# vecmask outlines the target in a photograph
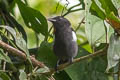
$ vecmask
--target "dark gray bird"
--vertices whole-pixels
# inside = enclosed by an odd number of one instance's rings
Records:
[[[56,67],[57,69],[58,65],[62,64],[66,62],[72,63],[73,62],[73,58],[77,55],[78,49],[77,42],[76,44],[77,38],[75,32],[72,30],[70,22],[65,18],[64,18],[60,16],[56,16],[58,17],[50,18],[48,20],[53,23],[54,28],[55,32],[55,39],[54,43],[53,50],[55,54],[58,58],[57,64]]]

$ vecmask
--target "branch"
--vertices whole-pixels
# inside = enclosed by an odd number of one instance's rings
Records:
[[[79,29],[85,18],[84,16],[83,18],[76,29],[75,32]]]
[[[95,57],[99,55],[102,55],[104,52],[105,54],[108,47],[108,44],[105,48],[95,52],[95,53],[90,54],[85,56],[83,56],[79,58],[74,59],[72,64],[76,63],[81,61],[84,60]],[[71,65],[71,64],[67,63],[63,63],[65,64],[60,64],[62,65],[58,66],[58,70],[62,70],[67,67]],[[51,75],[55,73],[56,71],[56,70],[52,68],[51,70],[50,68],[50,72],[47,72],[43,74],[47,74]]]
[[[81,10],[85,10],[82,8],[78,8],[80,9],[71,10],[67,12],[63,15],[62,14],[63,17],[70,13],[75,12]]]
[[[70,13],[81,10],[84,10],[83,6],[82,8],[71,10],[74,8],[82,4],[83,3],[80,3],[75,5],[71,7],[70,7],[66,13],[62,15],[63,17]]]
[[[77,4],[69,8],[68,11],[69,11],[74,8],[82,4],[80,3]]]
[[[116,17],[114,18],[116,19],[107,18],[105,19],[107,23],[109,23],[111,26],[120,37],[120,22],[119,22],[115,20],[120,19],[118,17],[114,15],[114,13],[112,13],[112,16]]]
[[[26,54],[19,50],[15,48],[14,48],[11,46],[7,44],[0,40],[0,47],[4,49],[10,53],[8,54],[11,54],[19,57],[25,60],[27,59],[27,58]],[[35,57],[31,56],[30,55],[31,62],[32,60],[33,65],[41,67],[45,67],[45,65],[41,62],[35,59]]]
[[[1,47],[9,52],[9,54],[15,55],[21,57],[19,58],[23,58],[25,61],[27,59],[25,53],[23,53],[23,52],[19,50],[14,48],[0,40],[0,47]],[[95,52],[94,54],[90,54],[85,56],[79,57],[81,58],[74,59],[72,64],[82,61],[83,60],[89,59],[90,58],[95,57],[99,55],[101,55],[106,52],[106,51],[108,47],[107,45],[105,48]],[[32,60],[33,65],[41,67],[45,67],[45,65],[41,62],[37,60],[32,56],[30,56],[31,62]],[[58,70],[62,70],[70,65],[72,65],[68,63],[64,63],[66,64],[60,64],[62,65],[58,66]],[[51,75],[55,73],[57,71],[53,68],[51,69],[49,70],[51,71],[44,73],[43,74]]]

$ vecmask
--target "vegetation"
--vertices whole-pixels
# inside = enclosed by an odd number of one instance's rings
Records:
[[[79,0],[78,3],[72,6],[68,6],[71,4],[68,0],[60,0],[57,2],[54,0],[17,0],[0,0],[0,80],[119,80],[119,73],[120,45],[120,21],[119,16],[120,0]],[[53,52],[52,47],[54,42],[53,27],[48,21],[47,23],[47,18],[54,16],[63,16],[70,20],[75,31],[77,35],[78,40],[77,41],[79,47],[78,56],[74,59],[73,64],[66,63],[62,64],[58,67],[59,72],[55,71],[54,67],[56,63],[57,59]],[[63,6],[61,3],[61,1],[67,1]]]

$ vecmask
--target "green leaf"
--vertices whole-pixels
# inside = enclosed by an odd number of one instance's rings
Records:
[[[115,21],[119,23],[120,23],[120,19],[116,16],[115,15],[112,11],[108,16],[107,14],[107,18]]]
[[[98,1],[102,4],[101,5],[97,5],[100,7],[104,9],[106,14],[107,15],[111,13],[109,12],[114,12],[115,15],[117,15],[117,10],[113,4],[111,0],[100,0]],[[98,0],[94,0],[96,1]]]
[[[73,64],[66,68],[65,69],[66,73],[69,75],[72,80],[108,80],[108,76],[104,73],[106,68],[107,64],[104,59],[102,59],[101,57],[97,57],[92,59],[80,61],[81,62]],[[82,48],[80,46],[79,49],[78,56],[76,57],[81,57],[89,54],[91,53],[89,53]]]
[[[86,10],[86,20],[85,29],[86,35],[90,45],[93,46],[94,46],[98,39],[99,40],[105,33],[105,28],[103,20],[94,15],[93,16],[89,10],[91,6],[91,4],[95,4],[91,2],[93,1],[89,0],[87,1]],[[100,17],[104,19],[105,17],[106,16],[102,15],[102,13],[98,14],[103,16]],[[95,7],[96,8],[97,6],[93,6],[93,9]],[[98,11],[100,11],[99,8]],[[98,9],[94,9],[96,10]]]
[[[48,72],[49,72],[49,68],[45,67],[43,68],[41,68],[36,71],[37,74]]]
[[[106,71],[108,72],[109,70],[110,69],[114,67],[119,63],[120,55],[120,48],[119,50],[120,46],[120,37],[114,34],[111,35],[111,36],[109,45],[107,54],[108,66]]]
[[[8,30],[15,40],[16,45],[22,50],[26,53],[27,57],[27,58],[29,61],[32,69],[32,64],[30,60],[30,57],[29,52],[27,46],[27,45],[21,34],[17,33],[16,32],[14,29],[8,26],[1,25],[0,27],[5,29]]]
[[[117,10],[111,1],[112,0],[92,0],[91,11],[91,13],[99,17],[104,20],[106,16],[107,16],[112,12],[116,15],[118,15]]]
[[[0,25],[0,27],[5,29],[10,32],[10,33],[13,37],[14,38],[17,45],[20,49],[27,53],[28,52],[27,45],[25,41],[22,37],[22,35],[16,32],[13,28],[8,26]]]
[[[16,39],[16,41],[15,41],[18,47],[22,50],[27,54],[29,54],[28,50],[27,45],[21,34],[17,34]]]
[[[90,8],[87,9],[89,10],[90,9],[91,14],[92,14],[99,17],[100,18],[104,20],[106,16],[103,10],[100,9],[102,8],[99,8],[96,2],[97,2],[99,1],[94,2],[96,1],[92,0],[92,3]],[[89,5],[91,4],[89,3],[88,3]]]
[[[37,53],[38,53],[36,57],[37,57],[38,60],[42,61],[47,65],[51,67],[55,67],[57,61],[56,57],[53,52],[53,48],[52,50],[53,46],[52,48],[53,44],[51,43],[49,43],[45,41],[44,40],[41,44],[39,49]]]
[[[87,62],[86,61],[82,61],[78,63],[73,64],[73,65],[69,66],[69,67],[65,68],[66,73],[69,75],[72,80],[89,80],[89,78],[87,78],[87,74],[86,74],[86,77],[85,77],[85,73],[86,71],[85,71],[86,70]],[[88,54],[90,54],[82,48],[79,48],[79,51],[77,57],[81,57],[81,56],[84,56]],[[85,79],[84,79],[85,78]]]
[[[54,78],[57,80],[71,80],[71,79],[67,73],[66,74],[65,70],[61,71],[60,72],[55,74]]]
[[[48,80],[48,77],[44,75],[41,76],[41,75],[37,76],[33,77],[35,78],[31,78],[31,80]]]
[[[20,0],[16,0],[16,4],[17,3],[22,16],[25,23],[28,27],[33,29],[35,32],[40,33],[41,33],[46,36],[48,35],[48,26],[46,18],[38,11],[31,8],[26,5],[21,1]]]
[[[106,36],[107,38],[107,43],[109,43],[109,40],[112,33],[114,33],[114,30],[110,24],[109,26],[107,22],[105,25],[107,29],[107,34],[103,34],[105,35],[101,37],[103,38],[101,38],[96,42],[99,43],[106,43]]]
[[[120,7],[120,0],[111,0],[114,5],[116,8],[117,9],[119,9]]]
[[[21,69],[19,70],[20,74],[19,79],[22,80],[27,80],[27,74],[24,72],[25,71]]]
[[[9,22],[9,27],[10,25],[13,29],[17,29],[19,33],[22,33],[22,35],[26,42],[27,42],[27,35],[22,25],[19,24],[14,18],[14,17],[9,14],[6,15],[8,15],[7,20],[8,24]]]
[[[8,11],[9,5],[7,0],[0,0],[0,9],[6,13],[8,13]]]
[[[84,32],[85,28],[81,27],[76,33],[77,37],[77,41],[78,45],[79,45],[87,41],[85,31]]]
[[[4,51],[0,49],[0,60],[3,60],[7,62],[12,63],[10,58],[3,52]]]
[[[90,53],[92,53],[92,50],[90,45],[88,44],[90,43],[83,45],[82,48],[83,48],[89,52]]]
[[[105,22],[101,21],[106,19],[105,18],[111,19],[117,22],[120,22],[120,20],[114,15],[118,15],[117,12],[117,10],[111,1],[112,0],[92,0],[92,2],[91,6],[90,6],[90,2],[88,3],[89,5],[86,6],[88,6],[86,10],[87,13],[85,14],[87,15],[86,20],[86,24],[85,28],[88,40],[91,45],[93,45],[98,42],[102,43],[101,42],[105,41],[105,36],[106,38],[105,30],[104,30],[105,28],[104,23]],[[109,33],[109,32],[107,29],[108,33]],[[90,13],[89,11],[90,8]],[[101,19],[100,21],[100,18],[99,20],[100,17]],[[98,16],[96,17],[94,16]],[[98,17],[99,17],[99,18],[96,18]]]
[[[54,55],[53,50],[53,43],[49,43],[45,41],[43,41],[40,46],[39,50],[37,52],[37,49],[32,49],[31,48],[30,53],[34,53],[34,55],[36,55],[37,60],[41,60],[39,61],[44,62],[44,64],[51,68],[55,68],[55,66],[57,62],[56,56]],[[65,79],[66,80],[70,80],[69,76],[68,75],[65,71],[63,71],[59,73],[56,73],[54,76],[56,80],[61,80]],[[40,70],[40,73],[46,71],[43,67],[42,69],[38,70],[38,73]]]
[[[97,17],[92,15],[88,13],[86,19],[85,30],[88,40],[90,44],[90,45],[94,46],[96,43],[98,39],[99,41],[100,37],[101,39],[102,37],[105,33],[105,28],[103,20],[102,21],[99,17],[98,19]]]
[[[3,80],[11,80],[9,76],[5,73],[4,72],[0,72],[0,80],[2,79]]]

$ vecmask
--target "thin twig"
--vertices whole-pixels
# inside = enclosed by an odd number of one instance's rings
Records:
[[[66,9],[69,4],[69,2],[65,4],[62,10],[61,15],[62,17],[63,15],[63,13],[65,9]]]
[[[52,25],[49,30],[48,33],[50,37],[50,38],[46,40],[48,40],[52,37],[53,39],[53,36],[49,33],[52,31],[53,27],[53,25]]]
[[[26,54],[23,52],[15,48],[14,48],[11,46],[7,44],[0,40],[0,47],[6,50],[7,52],[8,50],[8,53],[19,57],[25,60],[27,59]],[[41,62],[35,59],[35,57],[31,56],[30,55],[31,62],[32,60],[33,65],[41,67],[45,67],[45,65]]]
[[[85,10],[82,8],[77,9],[68,11],[63,15],[62,14],[63,17],[70,13],[82,10]]]
[[[80,3],[77,4],[69,8],[68,11],[69,11],[74,8],[82,4]]]
[[[52,25],[49,30],[48,33],[50,34],[51,31],[53,27],[53,25]]]
[[[69,8],[66,13],[62,15],[63,17],[72,12],[79,11],[79,10],[83,10],[83,8],[81,8],[73,10],[72,9],[82,4],[80,3],[78,4],[77,4]]]
[[[59,5],[62,0],[59,0],[59,2],[57,4],[55,12],[56,13],[58,9]]]
[[[3,69],[5,72],[6,68],[6,61],[3,61]],[[7,57],[8,53],[7,51],[5,55],[6,55]]]
[[[6,40],[10,41],[8,42],[12,44],[12,47],[13,45],[16,49],[18,47],[11,41],[13,40],[10,40],[8,36],[4,35],[6,34],[4,33],[0,30],[1,35],[2,35],[6,38],[8,39]]]
[[[83,18],[76,29],[75,32],[79,29],[85,18],[84,16]]]

